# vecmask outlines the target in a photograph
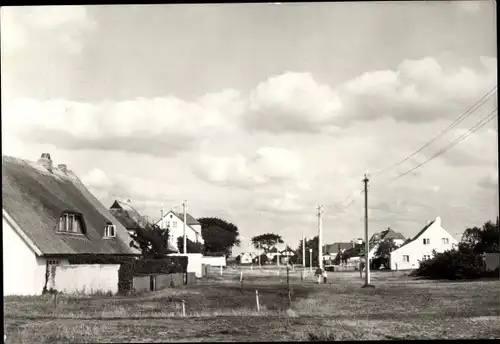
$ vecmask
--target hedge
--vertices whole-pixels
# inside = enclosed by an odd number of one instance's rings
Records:
[[[68,259],[70,264],[119,264],[120,266],[118,273],[119,280],[118,291],[121,294],[125,294],[131,291],[133,278],[134,276],[138,276],[156,274],[162,274],[183,273],[187,271],[188,257],[184,256],[172,256],[156,259],[137,259],[127,256],[94,255],[86,254],[74,256]]]

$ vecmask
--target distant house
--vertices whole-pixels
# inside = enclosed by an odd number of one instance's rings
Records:
[[[390,262],[391,270],[399,270],[414,269],[419,267],[420,261],[431,258],[433,249],[434,250],[439,253],[452,249],[458,245],[458,241],[441,226],[441,217],[436,217],[436,219],[430,223],[421,230],[409,241],[392,252],[390,256]]]
[[[146,218],[139,213],[129,202],[119,201],[121,200],[115,200],[111,206],[110,209],[111,214],[125,227],[130,234],[134,234],[137,229],[147,229],[147,222]]]
[[[354,247],[356,243],[352,242],[334,242],[336,243],[325,245],[323,247],[323,257],[324,265],[331,265],[339,253],[343,253],[347,250]]]
[[[50,284],[48,277],[49,266],[69,265],[68,259],[76,255],[87,254],[100,254],[122,256],[136,256],[140,253],[129,246],[130,238],[124,226],[94,197],[73,172],[67,169],[66,165],[59,165],[55,168],[49,154],[44,153],[37,163],[12,157],[2,156],[2,178],[3,218],[2,223],[4,274],[4,295],[40,295],[45,287]]]
[[[402,246],[406,239],[401,233],[393,231],[391,228],[389,228],[381,232],[373,234],[369,242],[370,250],[369,255],[369,259],[372,259],[378,249],[380,242],[387,240],[392,240],[397,247]]]
[[[251,252],[242,252],[237,258],[240,264],[250,264],[254,261],[252,260],[258,256],[255,253]]]
[[[183,237],[183,215],[184,214],[172,211],[167,212],[159,221],[155,223],[161,228],[169,228],[170,232],[169,243],[178,250],[177,241],[178,237]],[[199,243],[204,244],[204,240],[201,233],[201,223],[196,220],[191,214],[187,213],[186,216],[186,237],[190,240],[195,243]]]
[[[287,264],[290,259],[294,256],[295,256],[295,252],[289,247],[285,248],[287,249],[281,251],[280,254],[280,263],[285,264]]]
[[[271,261],[272,260],[277,256],[281,256],[281,251],[282,253],[285,249],[286,251],[286,244],[282,244],[281,243],[277,244],[271,248],[270,249],[266,254],[267,258]]]

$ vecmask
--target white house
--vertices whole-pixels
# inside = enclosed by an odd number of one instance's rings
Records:
[[[129,246],[130,238],[128,232],[99,201],[94,197],[73,172],[67,170],[66,165],[52,166],[52,161],[49,154],[44,153],[37,163],[6,156],[2,157],[2,199],[3,275],[4,295],[41,295],[44,288],[60,290],[58,286],[65,285],[65,290],[86,285],[90,289],[99,285],[116,284],[113,288],[117,288],[117,269],[101,269],[98,275],[86,273],[67,274],[63,273],[59,278],[55,271],[77,270],[89,272],[88,266],[69,265],[69,259],[75,255],[86,254],[129,255],[134,256],[140,253]]]
[[[177,244],[178,237],[183,237],[184,233],[183,224],[183,214],[175,212],[171,210],[155,223],[161,228],[165,228],[169,227],[170,231],[169,244],[176,248],[178,247]],[[186,216],[186,237],[194,243],[198,243],[205,244],[201,234],[201,225],[191,214],[187,213]]]
[[[240,264],[251,264],[253,260],[253,259],[257,257],[257,254],[256,254],[252,252],[244,252],[239,255]]]
[[[413,239],[392,252],[391,251],[390,262],[391,270],[398,270],[415,269],[419,267],[419,261],[431,258],[433,249],[434,250],[439,253],[452,249],[458,245],[458,241],[442,227],[440,217],[436,217],[436,219],[423,228]]]

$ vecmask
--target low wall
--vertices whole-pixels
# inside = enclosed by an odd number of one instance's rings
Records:
[[[157,275],[155,276],[156,280],[155,285],[157,290],[172,287],[178,287],[184,285],[184,274],[180,273],[175,273],[171,274],[167,274]]]
[[[492,271],[499,267],[500,265],[500,253],[484,253],[483,258],[484,261],[486,266],[486,270],[491,271]]]
[[[211,256],[202,256],[202,264],[208,265],[211,266],[221,266],[225,267],[226,265],[226,257],[224,256],[219,257]]]
[[[53,278],[53,288],[58,291],[69,294],[78,292],[87,293],[103,292],[105,293],[110,292],[114,294],[118,293],[118,271],[121,266],[117,264],[93,265],[87,265],[79,264],[77,265],[66,265],[56,266]]]
[[[169,256],[186,256],[188,257],[188,261],[187,272],[194,272],[197,278],[201,278],[202,276],[202,259],[203,257],[201,253],[192,253],[184,254],[172,253],[174,254],[169,254]]]
[[[133,279],[132,290],[135,292],[140,292],[149,291],[151,290],[150,285],[150,277],[149,275],[147,276],[134,276]]]

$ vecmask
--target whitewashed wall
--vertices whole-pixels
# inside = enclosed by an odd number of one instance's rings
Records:
[[[176,253],[172,254],[169,254],[169,256],[186,256],[188,257],[188,261],[187,272],[194,272],[197,278],[201,278],[202,276],[202,263],[203,257],[201,253],[189,253],[185,254]]]
[[[57,266],[55,270],[54,289],[68,294],[80,292],[88,294],[98,292],[110,292],[114,294],[118,293],[118,271],[121,265],[117,264],[93,265],[76,264],[74,265],[65,265]]]
[[[9,222],[3,217],[2,225],[3,249],[3,280],[4,296],[9,295],[41,295],[45,284],[45,274],[46,268],[44,259],[37,257],[35,253],[12,227]]]
[[[437,217],[434,223],[418,238],[414,241],[397,249],[391,253],[390,260],[391,270],[397,270],[416,269],[421,264],[418,262],[424,259],[424,255],[428,255],[432,257],[432,251],[435,250],[440,253],[453,249],[453,245],[457,245],[458,241],[441,226],[441,221],[439,217]],[[423,238],[430,239],[430,244],[423,245]],[[445,245],[442,241],[443,238],[449,238],[449,243]],[[409,256],[409,262],[405,262],[403,259],[404,254]]]
[[[203,256],[202,259],[202,264],[203,264],[211,266],[226,266],[226,257],[224,256],[219,257],[207,256]]]

